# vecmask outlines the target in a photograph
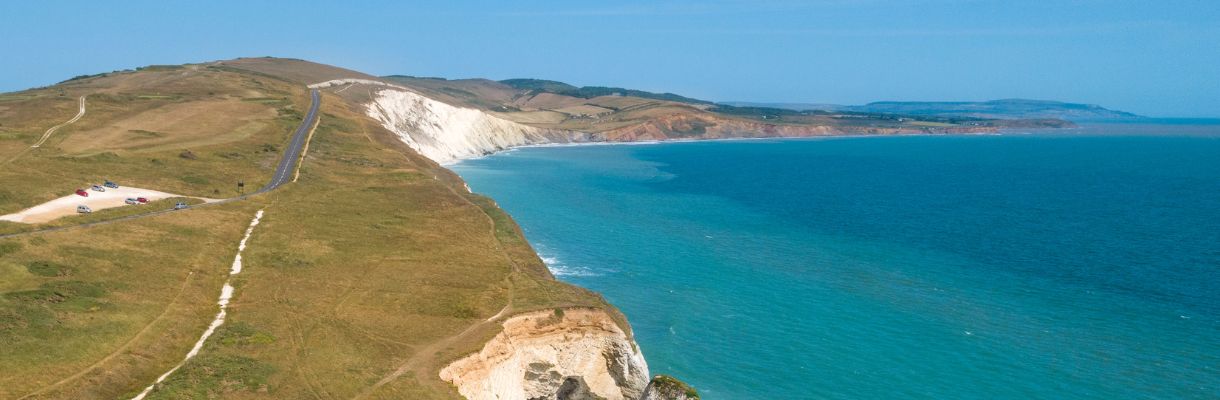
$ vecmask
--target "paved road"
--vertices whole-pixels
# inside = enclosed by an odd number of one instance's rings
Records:
[[[233,201],[242,200],[251,195],[269,192],[292,180],[296,167],[309,133],[316,119],[320,103],[320,94],[318,90],[311,90],[311,106],[304,119],[293,134],[290,143],[283,153],[271,179],[265,186],[253,193],[210,203],[200,204],[192,207],[208,206],[227,203]],[[175,211],[176,210],[159,210],[153,212],[138,214],[107,220],[68,226],[56,227],[10,234],[0,234],[0,238],[4,238],[27,235],[37,233],[56,231],[80,227],[87,227],[153,216]]]
[[[296,165],[302,153],[305,142],[316,118],[320,100],[320,92],[315,89],[311,91],[311,106],[300,126],[296,130],[276,169],[272,179],[267,185],[258,190],[255,194],[268,192],[291,180],[294,174]]]

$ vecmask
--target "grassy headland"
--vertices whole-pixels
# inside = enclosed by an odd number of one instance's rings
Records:
[[[0,372],[0,398],[113,398],[133,395],[179,361],[216,313],[216,300],[240,238],[256,209],[266,213],[243,254],[246,270],[232,281],[237,291],[227,321],[199,353],[149,398],[267,398],[354,397],[397,371],[402,376],[368,394],[372,397],[459,399],[452,387],[437,377],[439,367],[476,349],[500,329],[491,316],[572,306],[610,308],[597,294],[553,280],[511,219],[488,199],[468,193],[457,176],[417,154],[343,98],[326,93],[318,126],[297,183],[251,199],[118,223],[0,239]],[[175,69],[156,68],[83,79],[29,92],[29,99],[7,102],[2,125],[18,133],[0,154],[16,154],[44,129],[70,117],[74,105],[55,94],[62,89],[68,98],[89,94],[90,113],[49,148],[25,153],[0,173],[4,185],[3,210],[17,210],[74,188],[77,182],[105,177],[161,190],[215,197],[231,197],[228,181],[266,182],[278,152],[264,147],[282,145],[308,103],[303,83],[321,69],[302,62],[257,60],[267,66],[296,71],[302,76],[283,78],[240,62]],[[227,122],[188,124],[193,129],[170,129],[165,108],[215,113],[246,107],[265,128],[240,134]],[[172,145],[145,147],[116,127]],[[116,139],[72,142],[86,134]],[[43,106],[55,111],[55,118],[37,118]],[[143,98],[133,93],[161,93],[170,98]],[[185,147],[198,158],[179,157]]]

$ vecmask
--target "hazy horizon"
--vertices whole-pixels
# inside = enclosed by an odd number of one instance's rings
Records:
[[[261,56],[300,58],[379,75],[397,74],[454,78],[532,78],[558,80],[577,85],[612,86],[671,93],[715,101],[863,104],[875,101],[974,101],[1021,98],[1092,104],[1153,117],[1220,117],[1220,4],[1184,1],[1149,4],[1134,1],[1008,2],[981,0],[825,0],[817,1],[626,2],[613,4],[546,1],[400,4],[388,2],[296,5],[225,1],[202,4],[165,4],[143,1],[118,4],[22,3],[0,5],[0,12],[12,18],[0,29],[9,61],[0,66],[0,92],[50,85],[71,77],[156,64],[175,64]]]

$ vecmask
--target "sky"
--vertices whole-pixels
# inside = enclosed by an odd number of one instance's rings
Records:
[[[0,3],[0,92],[52,84],[75,76],[156,64],[176,64],[253,56],[293,57],[345,67],[376,75],[398,74],[455,78],[545,78],[581,85],[616,86],[678,94],[716,101],[859,104],[875,101],[965,101],[1007,98],[1031,98],[1095,104],[1149,116],[1172,117],[1220,117],[1220,1],[1057,0],[1053,1],[932,0],[690,1],[414,1],[276,2],[250,0],[181,2],[163,1],[89,2],[83,1],[16,1]]]

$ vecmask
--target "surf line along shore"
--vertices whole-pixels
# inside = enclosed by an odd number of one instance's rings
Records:
[[[242,254],[252,233],[264,214],[264,210],[259,209],[256,213],[238,246],[237,253],[231,266],[229,277],[223,285],[218,301],[219,310],[213,320],[181,362],[177,364],[169,370],[161,375],[151,384],[131,400],[141,400],[150,393],[162,382],[200,352],[207,339],[224,323],[227,315],[227,307],[234,294],[234,288],[231,284],[232,277],[242,272]]]

